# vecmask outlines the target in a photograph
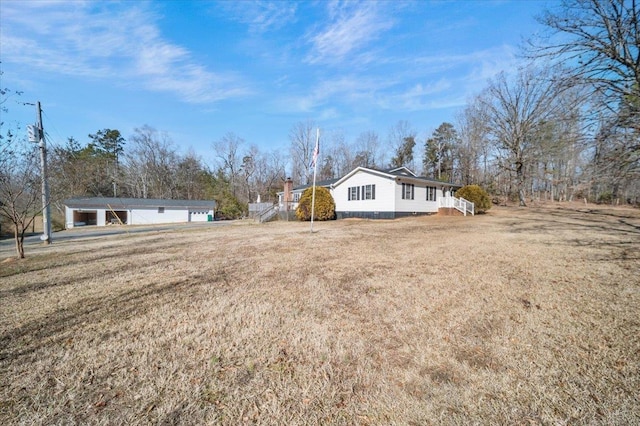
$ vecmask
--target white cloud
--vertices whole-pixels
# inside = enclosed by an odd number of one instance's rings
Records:
[[[328,104],[334,105],[354,105],[361,104],[365,105],[372,102],[377,91],[384,90],[395,83],[392,80],[384,78],[360,76],[330,76],[323,80],[309,85],[307,89],[306,93],[299,93],[281,97],[276,101],[278,110],[301,113],[308,113],[316,111],[319,108]]]
[[[463,54],[439,55],[424,56],[411,59],[420,71],[426,74],[438,74],[455,70],[457,71],[464,67],[468,73],[467,77],[472,79],[485,81],[494,76],[500,71],[514,67],[518,61],[515,48],[507,45],[485,49]]]
[[[368,53],[364,50],[383,33],[393,27],[393,20],[381,13],[376,2],[365,2],[361,3],[349,2],[331,2],[327,4],[329,16],[331,21],[325,28],[318,28],[306,35],[308,42],[312,44],[312,50],[305,60],[309,63],[328,63],[335,64]],[[369,55],[369,61],[373,59]]]
[[[231,2],[224,2],[216,6],[222,6],[229,16],[234,20],[247,25],[250,32],[259,33],[263,33],[270,30],[278,29],[295,20],[297,8],[297,3],[278,1],[233,1]]]
[[[153,13],[142,8],[140,3],[134,3],[134,7],[121,8],[123,4],[74,2],[5,2],[2,7],[3,20],[2,61],[20,63],[34,70],[101,80],[113,80],[116,84],[142,87],[151,91],[171,93],[184,101],[192,103],[207,103],[230,97],[246,95],[250,90],[233,74],[215,73],[198,64],[187,49],[164,39],[156,23],[158,17]]]

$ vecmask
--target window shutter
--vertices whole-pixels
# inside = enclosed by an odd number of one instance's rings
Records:
[[[402,199],[405,199],[405,183],[402,183]]]
[[[414,189],[415,187],[412,183],[411,186],[411,200],[415,199],[414,198]]]
[[[352,200],[351,199],[351,187],[349,187],[348,190],[348,201]]]
[[[357,190],[357,200],[360,200],[360,188],[358,185]]]
[[[372,187],[372,200],[375,200],[375,184],[373,184]]]

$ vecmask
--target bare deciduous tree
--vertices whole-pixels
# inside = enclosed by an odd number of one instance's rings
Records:
[[[178,198],[189,199],[205,199],[204,189],[200,178],[204,170],[201,160],[191,149],[184,156],[180,157],[176,169],[177,194]]]
[[[355,148],[356,156],[354,160],[355,162],[354,166],[360,166],[370,168],[380,167],[384,161],[381,157],[379,150],[380,150],[380,144],[378,134],[372,131],[365,131],[358,136],[355,143]]]
[[[241,180],[239,178],[242,165],[242,156],[239,152],[246,141],[231,131],[218,140],[213,143],[213,147],[215,152],[216,158],[219,163],[219,167],[222,169],[229,180],[231,188],[231,193],[235,198],[237,195],[237,190]]]
[[[38,215],[42,212],[41,195],[41,181],[39,171],[37,145],[29,143],[10,131],[0,137],[0,151],[2,155],[0,162],[0,215],[9,221],[14,226],[14,236],[18,258],[24,258],[24,239],[26,231]]]
[[[258,190],[261,195],[266,197],[263,201],[273,201],[277,200],[277,192],[282,190],[282,183],[285,178],[285,161],[280,152],[278,151],[273,151],[260,155],[257,165],[256,177],[259,186]]]
[[[260,153],[258,148],[253,144],[243,156],[240,170],[243,180],[243,184],[247,202],[251,202],[256,200],[252,197],[252,193],[258,193],[257,187],[258,187],[255,177],[258,163],[260,159]]]
[[[135,133],[130,139],[132,149],[126,154],[127,179],[126,183],[131,195],[142,198],[151,198],[170,199],[175,197],[177,185],[176,174],[179,157],[171,140],[167,135],[147,126],[135,129]]]
[[[560,61],[571,67],[571,76],[578,82],[586,82],[597,90],[610,93],[616,103],[624,96],[632,94],[638,95],[640,88],[640,4],[635,0],[563,0],[557,8],[545,11],[538,20],[550,30],[529,44],[529,55],[535,57],[545,57]]]
[[[415,146],[415,141],[416,133],[412,128],[409,122],[404,120],[400,120],[393,126],[389,129],[388,139],[389,145],[395,154],[389,163],[390,167],[396,167],[405,166],[415,171],[414,156],[413,149]]]
[[[527,179],[527,173],[531,170],[532,162],[537,151],[536,139],[539,135],[542,127],[548,123],[562,120],[567,110],[572,110],[562,95],[564,85],[549,77],[551,73],[557,74],[557,70],[527,68],[519,71],[514,78],[510,79],[503,73],[493,80],[478,100],[486,113],[487,130],[494,144],[501,168],[515,174],[516,187],[520,206],[526,206],[525,192]]]
[[[592,162],[589,166],[591,186],[596,188],[597,196],[604,194],[617,199],[618,190],[633,188],[640,170],[640,95],[640,2],[636,0],[563,0],[560,4],[544,12],[538,19],[548,30],[539,37],[530,41],[526,54],[535,58],[546,58],[565,64],[569,72],[566,84],[583,85],[591,90],[593,123],[600,129],[591,146]]]
[[[309,167],[312,157],[316,139],[316,124],[310,120],[294,124],[289,133],[290,145],[290,153],[292,165],[292,177],[295,183],[309,183],[311,176],[309,172]]]
[[[458,117],[457,121],[458,133],[460,137],[460,143],[457,154],[459,161],[459,168],[458,175],[461,183],[465,185],[474,184],[480,184],[483,186],[488,187],[491,181],[489,170],[491,149],[487,135],[487,128],[483,109],[478,107],[478,102],[471,102],[461,113]]]

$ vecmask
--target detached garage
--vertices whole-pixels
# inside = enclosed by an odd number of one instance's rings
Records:
[[[169,200],[125,198],[92,197],[88,198],[76,198],[65,200],[65,224],[67,229],[80,226],[118,224],[136,225],[195,222],[204,222],[213,220],[215,208],[215,201],[209,200]]]

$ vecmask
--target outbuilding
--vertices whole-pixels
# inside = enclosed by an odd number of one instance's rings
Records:
[[[65,225],[67,229],[79,226],[93,225],[98,226],[104,226],[108,224],[139,225],[174,223],[199,222],[213,221],[216,203],[212,200],[177,200],[155,199],[123,198],[94,197],[68,199],[64,201],[65,209]]]

